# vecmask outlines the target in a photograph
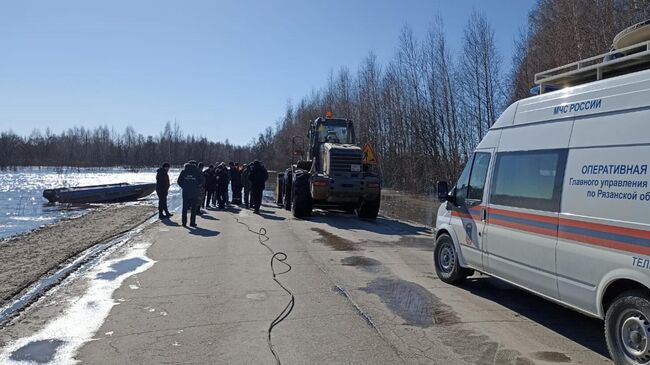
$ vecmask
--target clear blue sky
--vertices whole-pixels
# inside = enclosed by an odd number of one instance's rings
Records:
[[[464,25],[473,7],[483,11],[494,26],[499,47],[505,62],[509,63],[513,40],[520,27],[524,25],[535,0],[394,0],[290,0],[187,1],[81,0],[34,1],[17,0],[0,2],[0,131],[11,129],[20,134],[29,134],[33,128],[50,128],[57,133],[74,125],[93,127],[106,124],[121,132],[128,124],[144,134],[157,134],[168,120],[178,120],[185,132],[238,144],[246,143],[282,116],[288,100],[297,101],[313,89],[324,85],[330,70],[345,66],[354,71],[368,52],[373,51],[383,63],[393,55],[401,27],[408,23],[421,38],[438,11],[442,16],[451,46],[458,49]]]

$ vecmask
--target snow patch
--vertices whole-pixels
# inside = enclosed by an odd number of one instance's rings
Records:
[[[144,242],[133,245],[122,257],[101,263],[83,276],[91,282],[88,289],[81,297],[73,298],[71,305],[62,315],[48,323],[43,329],[31,336],[19,339],[4,349],[0,356],[0,363],[10,365],[24,364],[31,359],[45,360],[49,364],[75,364],[79,362],[74,357],[79,348],[85,343],[93,338],[106,319],[114,305],[118,304],[119,298],[117,301],[112,299],[113,292],[120,287],[127,278],[147,270],[156,263],[145,255],[150,243]],[[97,275],[112,270],[113,267],[126,259],[142,259],[144,263],[127,272],[122,273],[112,280],[106,280]],[[40,352],[43,344],[56,344],[57,346],[46,354]],[[104,335],[108,336],[112,335],[112,331]]]

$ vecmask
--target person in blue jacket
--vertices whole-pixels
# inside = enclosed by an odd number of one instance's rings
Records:
[[[182,211],[182,224],[185,228],[187,225],[187,211],[190,210],[190,226],[196,227],[196,221],[197,209],[199,205],[200,188],[204,183],[203,173],[198,168],[196,161],[190,160],[184,167],[179,176],[177,182],[182,189],[182,196],[183,200]]]

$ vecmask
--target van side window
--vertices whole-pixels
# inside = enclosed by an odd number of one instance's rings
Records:
[[[555,212],[559,212],[561,199],[562,186],[567,155],[567,149],[560,150],[550,150],[498,153],[496,163],[490,200],[492,204]]]
[[[458,180],[456,184],[455,191],[455,201],[456,205],[461,206],[465,204],[465,198],[466,200],[470,173],[473,159],[467,160],[467,162],[465,167]]]
[[[472,168],[467,197],[468,200],[473,200],[475,204],[482,202],[483,198],[485,183],[490,162],[491,153],[479,152],[475,153],[473,166]]]
[[[461,206],[466,204],[466,200],[471,200],[472,205],[476,205],[482,201],[484,188],[491,155],[490,153],[480,152],[476,152],[467,163],[456,185],[456,190],[455,197],[456,205]]]

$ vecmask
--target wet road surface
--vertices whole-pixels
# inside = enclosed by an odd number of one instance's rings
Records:
[[[381,217],[374,221],[359,220],[351,214],[316,212],[307,220],[292,219],[288,212],[266,205],[259,217],[246,210],[212,211],[198,220],[199,230],[180,227],[178,214],[170,222],[152,224],[135,243],[135,253],[126,248],[114,254],[99,268],[69,282],[65,286],[36,303],[11,325],[0,330],[1,360],[18,363],[23,360],[44,363],[74,359],[93,364],[135,363],[140,364],[180,363],[275,363],[267,342],[269,324],[289,302],[289,295],[274,282],[270,270],[271,255],[255,233],[263,226],[269,239],[263,243],[287,254],[292,270],[277,278],[295,295],[295,306],[287,318],[272,330],[272,344],[283,363],[486,364],[555,364],[560,363],[607,364],[608,360],[600,322],[551,303],[492,278],[476,274],[460,287],[449,286],[438,279],[431,264],[433,240],[428,226]],[[76,319],[80,310],[87,318],[101,316],[94,327],[73,338],[66,337],[62,327],[51,324],[63,317]],[[88,333],[85,340],[73,345],[74,339]],[[70,301],[85,303],[82,309],[70,305]]]

